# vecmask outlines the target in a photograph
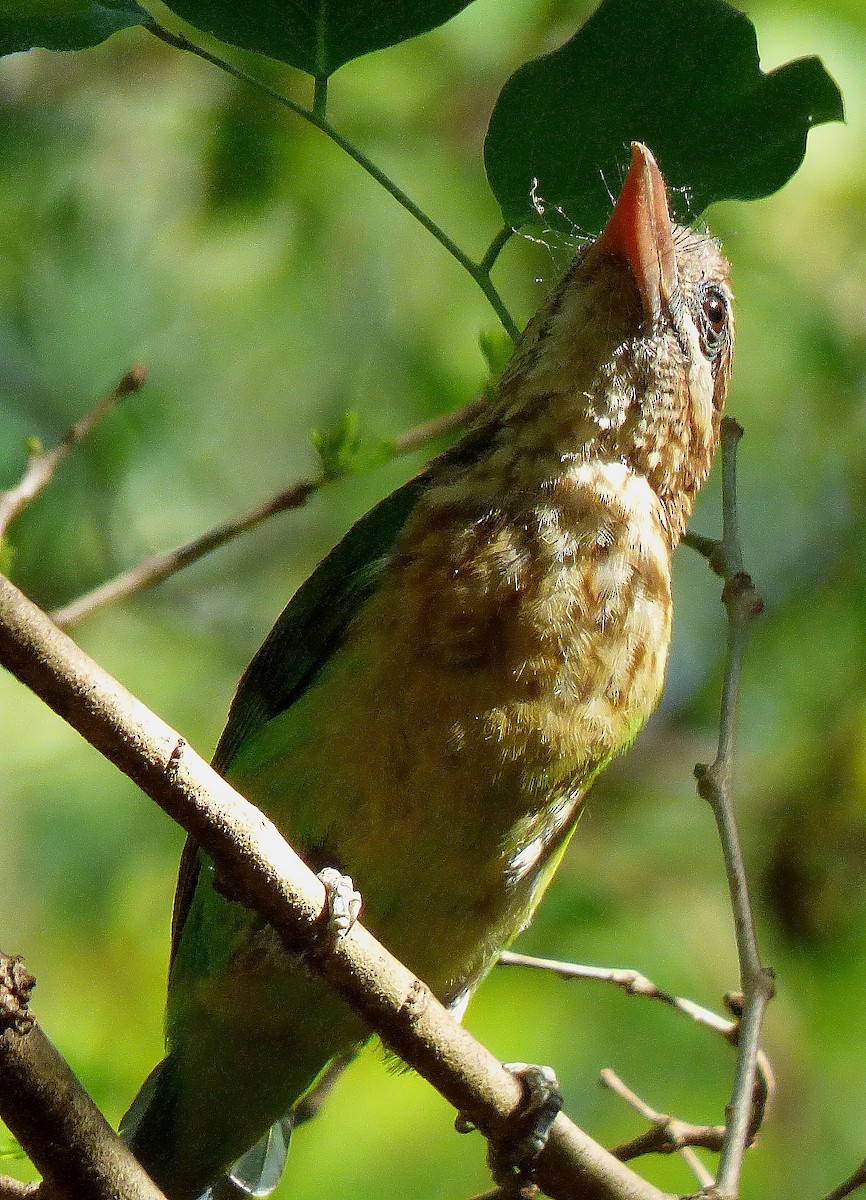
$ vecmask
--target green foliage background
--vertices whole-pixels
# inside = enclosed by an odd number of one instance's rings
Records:
[[[477,337],[496,323],[475,285],[401,209],[319,134],[200,62],[133,29],[82,55],[22,54],[0,63],[0,487],[19,477],[29,434],[51,442],[137,359],[147,363],[152,379],[95,433],[13,531],[12,577],[46,607],[61,602],[153,550],[171,547],[316,468],[308,431],[332,427],[352,408],[368,445],[474,397],[486,373]],[[719,205],[708,214],[734,265],[740,339],[730,407],[748,430],[741,448],[741,504],[748,563],[768,601],[746,664],[738,788],[764,948],[780,979],[765,1038],[779,1075],[779,1101],[746,1170],[746,1197],[818,1196],[850,1171],[866,1149],[866,1089],[860,1044],[866,1020],[866,545],[866,77],[866,13],[856,0],[751,3],[766,70],[797,55],[819,53],[845,93],[849,123],[813,133],[804,167],[781,193],[760,203]],[[109,1116],[116,1121],[158,1054],[171,895],[181,835],[157,809],[9,677],[0,676],[0,946],[25,955],[38,980],[36,1014]],[[694,554],[678,554],[676,632],[664,705],[631,753],[599,782],[568,857],[522,949],[644,970],[662,986],[714,1006],[737,981],[723,875],[708,809],[694,796],[691,766],[712,757],[724,630],[717,584]],[[332,485],[302,511],[284,516],[142,597],[87,621],[75,634],[87,649],[205,753],[215,744],[236,679],[286,599],[354,518],[421,464],[419,455]],[[463,243],[479,253],[501,222],[480,166],[484,129],[499,88],[517,65],[565,40],[590,9],[578,0],[478,0],[441,30],[346,66],[332,82],[331,116]],[[636,1133],[636,1119],[594,1083],[599,1067],[611,1065],[654,1106],[696,1120],[721,1120],[733,1059],[726,1047],[663,1010],[592,984],[576,985],[499,969],[474,1001],[467,1023],[502,1058],[554,1063],[572,1115],[606,1143]],[[454,1197],[486,1186],[481,1139],[453,1135],[449,1108],[415,1076],[389,1074],[371,1051],[348,1074],[321,1118],[298,1135],[281,1195]],[[569,254],[553,239],[509,245],[495,275],[513,312],[526,320]],[[648,1164],[652,1178],[678,1192],[692,1185],[676,1160]],[[703,497],[693,527],[712,532],[718,521],[716,481]],[[271,62],[274,85],[306,98],[309,80]]]

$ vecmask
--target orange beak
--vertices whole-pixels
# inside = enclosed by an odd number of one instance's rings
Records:
[[[672,232],[665,184],[652,153],[643,143],[633,142],[631,163],[613,212],[594,247],[594,253],[600,255],[615,255],[625,259],[630,267],[637,285],[646,317],[652,322],[656,322],[678,288],[678,279]]]

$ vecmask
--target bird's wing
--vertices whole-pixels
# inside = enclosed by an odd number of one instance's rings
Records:
[[[307,690],[319,671],[339,646],[351,620],[371,594],[393,546],[412,508],[428,485],[426,472],[409,481],[360,519],[294,595],[247,668],[240,681],[212,761],[214,768],[224,775],[245,740],[286,709]],[[198,846],[188,837],[181,856],[172,922],[172,960],[196,885],[199,869]]]
[[[293,596],[241,678],[213,758],[213,768],[225,775],[242,744],[274,717],[286,710],[306,691],[321,668],[340,645],[350,622],[372,593],[402,527],[426,485],[425,476],[418,476],[387,497],[357,522]]]
[[[225,775],[242,744],[253,734],[293,704],[307,690],[322,667],[337,650],[353,617],[370,597],[406,521],[418,501],[444,468],[463,468],[478,458],[489,443],[490,426],[484,417],[472,431],[427,466],[425,470],[384,499],[357,522],[294,595],[242,676],[213,759],[213,768]],[[171,962],[194,893],[199,869],[199,850],[191,837],[186,843],[181,857],[173,915]]]

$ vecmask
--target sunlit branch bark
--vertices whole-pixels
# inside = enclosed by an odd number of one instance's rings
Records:
[[[0,1175],[0,1200],[32,1200],[37,1195],[39,1185],[35,1183],[25,1183],[12,1177]]]

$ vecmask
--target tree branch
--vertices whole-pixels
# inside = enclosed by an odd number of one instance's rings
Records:
[[[357,923],[340,943],[322,935],[328,922],[323,885],[278,833],[276,827],[218,776],[178,735],[107,674],[10,583],[0,576],[0,661],[184,827],[212,858],[221,877],[231,880],[232,892],[257,909],[292,948],[304,944],[308,960],[381,1038],[385,1044],[428,1080],[463,1116],[494,1142],[506,1138],[521,1114],[524,1092],[519,1080],[453,1019],[429,990]],[[665,1194],[636,1175],[560,1113],[537,1163],[537,1181],[549,1196],[565,1200],[579,1193],[583,1200],[665,1200]]]
[[[327,481],[323,475],[299,482],[240,516],[219,525],[175,550],[149,555],[134,566],[52,612],[51,619],[60,629],[74,624],[98,610],[154,585],[195,562],[206,555],[256,527],[271,516],[304,505],[313,493],[319,490]]]
[[[0,1195],[62,1200],[165,1200],[123,1142],[115,1134],[61,1056],[39,1028],[28,1006],[34,982],[20,959],[0,954],[0,1116],[27,1152],[48,1185],[36,1187],[5,1179],[0,1187]]]
[[[25,1183],[15,1178],[0,1174],[0,1200],[32,1200],[37,1195],[39,1187],[38,1183]]]

